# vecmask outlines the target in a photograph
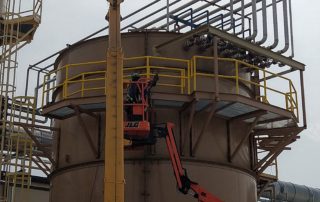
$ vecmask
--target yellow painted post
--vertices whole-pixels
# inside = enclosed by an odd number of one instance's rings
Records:
[[[65,73],[66,77],[65,80],[68,80],[69,72],[69,65],[66,65],[65,70],[66,72]]]
[[[84,74],[82,74],[81,83],[81,97],[85,96],[84,95]]]
[[[235,72],[236,76],[235,74],[236,78],[236,94],[239,94],[239,65],[238,61],[235,61]]]
[[[185,75],[183,71],[184,70],[180,71],[180,84],[181,94],[183,94],[184,90],[184,75]]]
[[[299,108],[298,99],[297,92],[295,89],[295,101],[296,107],[295,105],[296,109],[296,117],[299,122]],[[293,85],[292,82],[291,84]]]
[[[292,94],[292,83],[293,82],[289,81],[289,84],[290,88],[289,86],[290,90],[290,111],[293,112],[294,112],[293,107],[293,102],[294,102]]]
[[[145,73],[148,75],[146,75],[149,80],[150,76],[150,58],[148,55],[146,58],[146,66],[147,70],[146,68],[147,72]]]
[[[120,21],[120,5],[123,0],[108,0],[110,4],[108,16],[109,24],[109,39],[107,55],[107,70],[106,93],[107,91],[106,100],[106,123],[105,146],[105,156],[104,189],[104,202],[124,202],[124,149],[123,126],[123,52],[121,46]]]
[[[65,100],[68,96],[68,83],[69,69],[69,65],[67,65],[65,69],[66,72],[65,73],[66,76],[65,81],[63,85],[64,93],[63,97]]]

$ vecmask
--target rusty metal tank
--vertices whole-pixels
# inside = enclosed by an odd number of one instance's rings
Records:
[[[161,123],[170,121],[176,125],[174,131],[176,140],[181,153],[183,166],[187,169],[189,177],[226,202],[257,202],[256,176],[252,169],[252,160],[253,152],[250,141],[246,141],[232,160],[228,157],[240,142],[250,129],[250,124],[242,121],[230,122],[220,115],[210,116],[212,99],[210,95],[214,93],[215,85],[213,78],[204,78],[196,80],[198,102],[186,95],[181,95],[180,89],[171,89],[159,86],[154,89],[153,94],[155,98],[153,105],[152,118],[154,122]],[[90,111],[90,107],[99,102],[103,110],[104,90],[102,89],[82,95],[76,93],[68,100],[64,100],[63,90],[58,88],[55,92],[51,106],[61,105],[61,112],[72,108],[62,108],[67,102],[86,107],[81,114],[54,120],[54,126],[60,128],[60,134],[56,134],[54,154],[56,162],[51,178],[50,197],[50,202],[103,202],[103,197],[104,161],[103,146],[105,130],[105,114],[102,110]],[[156,144],[125,150],[125,197],[127,202],[172,202],[181,201],[188,202],[197,201],[192,196],[180,194],[176,187],[176,183],[164,140],[159,139]],[[144,56],[160,56],[152,50],[154,46],[178,36],[178,33],[154,32],[133,32],[122,35],[124,56],[128,58]],[[106,57],[107,37],[100,37],[83,42],[64,51],[55,62],[56,69],[69,64],[82,63],[87,63],[91,61],[103,61]],[[169,50],[161,56],[188,60],[195,55],[213,56],[212,50],[200,52],[191,51],[187,52],[182,49],[182,44],[177,44],[175,50]],[[85,72],[104,71],[105,63],[79,66],[68,70],[68,79]],[[219,84],[221,94],[232,94],[235,90],[233,83],[227,79],[220,79]],[[249,86],[244,85],[240,87],[240,95],[252,99],[252,93]],[[203,61],[202,67],[199,71],[205,72],[213,69],[213,62]],[[179,66],[179,62],[155,61],[160,66]],[[57,74],[57,83],[63,83],[66,79],[64,70]],[[69,84],[68,89],[69,93],[80,88],[79,84]],[[228,75],[234,75],[233,69],[229,68],[218,73]],[[220,101],[216,109],[220,109],[229,104]],[[124,66],[140,66],[139,62],[135,64],[126,61]],[[243,78],[249,78],[250,74],[245,71],[240,73]],[[230,108],[228,113],[236,113],[240,106],[234,108],[235,112]],[[93,85],[100,86],[105,81],[96,81]],[[220,66],[229,66],[228,62],[221,62]],[[208,127],[204,128],[204,124],[209,119]],[[95,74],[87,77],[95,78]],[[194,114],[193,114],[191,108],[195,108]]]

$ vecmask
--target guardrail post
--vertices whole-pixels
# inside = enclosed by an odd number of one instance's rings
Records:
[[[81,97],[85,96],[84,95],[84,78],[85,80],[84,74],[82,74],[81,83]]]
[[[105,95],[107,95],[107,73],[105,70],[105,73],[104,82],[105,80],[104,85]]]
[[[180,72],[180,77],[181,77],[180,81],[181,85],[180,83],[181,89],[181,94],[185,93],[184,92],[185,84],[185,71],[183,68]]]
[[[68,84],[69,70],[69,65],[67,65],[65,69],[66,72],[65,73],[66,77],[64,82],[63,85],[64,92],[63,97],[63,99],[65,99],[69,96],[67,95],[68,93]]]
[[[290,95],[290,111],[294,113],[294,112],[293,106],[294,108],[293,104],[294,106],[293,101],[294,103],[293,96],[292,87],[292,83],[293,82],[289,81]]]
[[[265,98],[264,102],[266,103],[268,99],[267,96],[267,84],[266,77],[266,73],[267,72],[263,71],[264,85],[264,100]]]
[[[239,94],[239,64],[237,60],[235,62],[235,69],[236,83],[236,94]]]
[[[196,91],[197,85],[197,78],[196,80],[197,74],[197,63],[196,62],[197,58],[195,57],[193,57],[193,91]]]
[[[146,66],[147,64],[146,69],[147,67],[146,71],[147,69],[146,75],[147,73],[147,79],[150,79],[150,72],[151,74],[150,69],[150,56],[148,56],[146,57],[147,61],[147,62]]]

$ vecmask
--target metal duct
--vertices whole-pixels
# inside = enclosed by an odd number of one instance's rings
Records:
[[[270,200],[270,201],[281,202],[320,202],[320,189],[308,187],[303,185],[299,185],[288,182],[285,182],[280,181],[273,183],[269,186],[265,192],[263,192],[261,196]]]

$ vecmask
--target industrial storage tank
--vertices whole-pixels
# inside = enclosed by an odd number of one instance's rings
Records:
[[[175,49],[170,48],[160,53],[153,50],[155,46],[180,36],[178,33],[145,31],[121,34],[124,54],[124,75],[128,76],[133,73],[139,73],[144,76],[149,77],[157,73],[160,77],[158,85],[152,90],[150,114],[152,123],[160,123],[171,122],[175,124],[174,133],[184,167],[187,169],[189,177],[223,200],[230,202],[250,202],[257,201],[257,175],[253,166],[257,161],[251,131],[260,119],[264,124],[276,118],[291,119],[292,113],[264,102],[254,85],[253,71],[247,71],[254,66],[232,59],[219,59],[219,80],[214,74],[214,49],[201,50],[197,49],[186,50],[182,41],[175,45]],[[54,127],[59,128],[61,133],[56,133],[53,150],[55,165],[51,175],[50,202],[66,201],[71,202],[103,202],[104,156],[105,112],[105,78],[107,37],[99,37],[75,45],[62,52],[55,63],[55,71],[47,76],[45,82],[56,76],[56,84],[55,88],[44,87],[44,99],[47,91],[52,91],[52,97],[44,102],[43,114],[54,119]],[[135,202],[148,201],[156,202],[165,201],[195,201],[193,197],[178,192],[168,152],[164,140],[159,139],[156,144],[137,147],[128,147],[125,151],[125,201]]]

